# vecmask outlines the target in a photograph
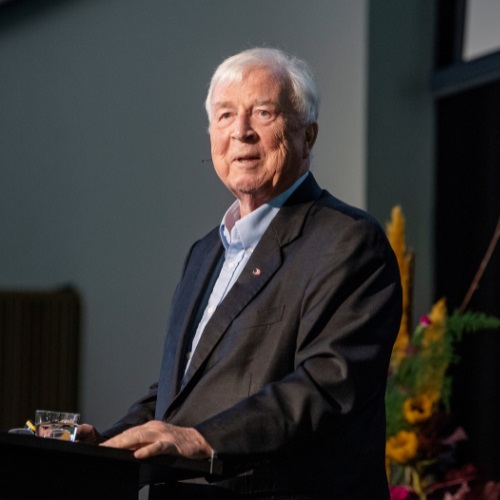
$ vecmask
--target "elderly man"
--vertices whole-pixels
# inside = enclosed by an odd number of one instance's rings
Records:
[[[310,171],[311,152],[317,137],[318,93],[312,76],[305,63],[272,48],[246,50],[222,62],[213,76],[206,101],[213,163],[218,176],[236,198],[218,227],[192,246],[173,298],[159,382],[151,387],[149,394],[131,407],[128,414],[102,435],[109,439],[103,445],[135,450],[137,459],[165,453],[194,458],[211,457],[214,452],[227,464],[233,464],[244,472],[210,486],[181,486],[207,489],[203,494],[190,491],[185,498],[211,498],[212,492],[221,492],[220,498],[388,499],[384,462],[385,429],[384,396],[388,362],[400,320],[401,299],[398,267],[381,227],[365,213],[347,205],[319,187]],[[94,428],[84,424],[79,434],[82,440],[98,437]],[[172,489],[180,486],[166,485],[165,498],[174,498]]]

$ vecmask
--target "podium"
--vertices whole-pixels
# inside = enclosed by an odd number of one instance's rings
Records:
[[[194,460],[163,455],[144,460],[136,460],[131,451],[49,439],[43,439],[35,436],[0,433],[0,500],[62,499],[73,500],[106,499],[137,500],[140,487],[149,484],[174,482],[197,477],[222,475],[222,461]]]

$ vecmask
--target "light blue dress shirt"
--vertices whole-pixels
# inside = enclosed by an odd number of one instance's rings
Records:
[[[305,173],[292,186],[272,200],[240,219],[240,204],[236,200],[225,213],[219,230],[221,239],[225,249],[221,268],[219,265],[214,274],[220,269],[220,272],[211,292],[209,286],[201,305],[198,315],[203,309],[203,314],[198,324],[190,349],[188,349],[186,371],[188,367],[193,353],[202,335],[204,329],[214,312],[234,284],[244,268],[259,241],[280,208],[305,179],[309,173]]]

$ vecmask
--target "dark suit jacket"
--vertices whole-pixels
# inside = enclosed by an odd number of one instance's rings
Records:
[[[323,495],[327,498],[388,498],[384,464],[385,428],[384,396],[389,357],[400,322],[401,308],[400,278],[395,258],[381,227],[368,215],[343,203],[318,187],[311,173],[281,209],[264,234],[239,278],[215,312],[206,327],[184,378],[182,374],[187,338],[204,290],[223,251],[217,228],[193,245],[187,258],[181,280],[174,294],[159,381],[107,434],[111,435],[152,418],[183,426],[195,426],[226,464],[240,465],[252,470],[220,484],[237,491],[257,491]]]

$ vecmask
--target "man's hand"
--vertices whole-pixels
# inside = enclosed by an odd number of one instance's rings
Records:
[[[133,450],[135,458],[141,459],[163,454],[181,456],[194,459],[209,458],[211,457],[213,450],[200,433],[195,428],[180,427],[165,423],[157,420],[153,420],[139,426],[133,427],[101,444],[104,446]]]
[[[77,430],[76,440],[83,443],[94,444],[98,444],[103,442],[106,438],[101,435],[92,425],[86,424],[79,424]]]

